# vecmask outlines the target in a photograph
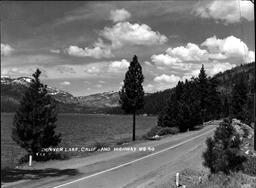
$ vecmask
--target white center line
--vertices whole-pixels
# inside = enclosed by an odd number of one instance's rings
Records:
[[[85,177],[69,182],[53,187],[54,188],[58,188],[63,187],[67,185],[73,184],[73,183],[88,179],[95,176],[108,172],[114,170],[118,169],[125,166],[136,162],[152,156],[159,154],[168,150],[173,149],[190,141],[200,137],[209,133],[213,131],[216,128],[214,128],[202,134],[196,136],[180,143],[170,147],[164,149],[159,151],[145,156],[129,162],[113,167],[109,169],[105,170],[102,171]]]

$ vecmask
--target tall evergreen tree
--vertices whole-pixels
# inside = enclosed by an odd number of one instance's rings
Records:
[[[176,92],[174,93],[172,93],[168,101],[166,106],[160,113],[158,117],[158,124],[156,125],[163,127],[178,127],[179,123],[178,118],[179,109],[177,97]]]
[[[235,85],[232,91],[231,109],[231,113],[233,117],[237,118],[243,121],[246,120],[248,115],[246,107],[247,99],[247,89],[248,89],[242,76]]]
[[[199,86],[198,88],[200,103],[201,110],[203,118],[203,121],[205,121],[206,115],[207,99],[208,94],[207,87],[208,81],[206,73],[204,67],[204,66],[203,64],[200,70],[200,72],[198,76],[198,86]]]
[[[36,153],[40,152],[42,148],[56,146],[60,143],[61,139],[61,134],[56,134],[54,129],[56,128],[57,114],[55,109],[56,107],[54,100],[48,95],[46,90],[47,86],[42,84],[39,79],[41,72],[38,68],[34,74],[31,82],[20,103],[20,105],[14,117],[12,132],[12,139],[19,145],[23,148],[26,149],[29,154],[36,157]]]
[[[136,54],[133,58],[132,62],[131,62],[128,70],[125,75],[125,78],[123,86],[120,92],[119,91],[120,99],[120,103],[124,111],[133,115],[133,142],[135,139],[135,121],[136,111],[144,107],[144,92],[142,84],[144,80],[144,77],[142,73],[142,68],[138,61]]]
[[[228,97],[226,96],[225,95],[223,106],[223,115],[224,117],[228,117],[230,113],[230,106],[229,108],[230,105],[228,101]]]
[[[198,96],[200,100],[200,105],[203,118],[203,121],[209,120],[214,118],[218,118],[220,117],[221,109],[221,101],[219,92],[217,90],[217,86],[218,84],[216,80],[212,78],[209,77],[208,78],[206,73],[203,65],[202,65],[198,78]]]

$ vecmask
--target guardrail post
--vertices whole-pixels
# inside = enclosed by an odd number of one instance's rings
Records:
[[[31,168],[32,164],[32,155],[29,155],[29,165]]]
[[[179,173],[176,173],[176,186],[179,187]]]

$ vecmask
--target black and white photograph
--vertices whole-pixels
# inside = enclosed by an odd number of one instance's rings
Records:
[[[192,0],[110,1],[106,0],[92,1],[6,1],[0,1],[1,38],[1,187],[6,188],[199,188],[256,188],[256,134],[255,123],[256,119],[255,68],[255,11],[254,0]]]

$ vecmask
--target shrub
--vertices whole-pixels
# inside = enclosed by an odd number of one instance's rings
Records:
[[[177,134],[179,132],[179,128],[175,127],[165,127],[156,126],[152,127],[148,133],[143,136],[144,139],[148,139],[151,140],[153,136],[157,135],[160,136],[171,134]]]
[[[228,174],[232,171],[237,171],[243,169],[243,163],[246,159],[241,153],[240,147],[242,143],[238,135],[235,130],[231,124],[231,120],[229,119],[224,119],[217,128],[216,130],[213,138],[208,138],[206,141],[207,148],[205,152],[203,154],[203,158],[204,160],[203,165],[209,168],[212,173],[225,172],[223,173]]]
[[[159,126],[154,126],[154,128],[153,126],[145,136],[148,137],[152,137],[158,134],[158,132],[163,128]]]
[[[160,129],[157,134],[157,135],[161,136],[171,134],[177,134],[179,132],[179,128],[175,127],[165,127],[161,129]]]
[[[231,173],[230,175],[226,175],[222,173],[215,174],[210,176],[206,181],[201,184],[197,184],[192,186],[188,186],[191,188],[252,188],[256,186],[256,182],[255,178],[248,176],[239,172],[237,173]]]
[[[249,175],[254,176],[256,176],[256,157],[249,156],[247,159],[247,161],[243,164],[244,168],[244,172]]]

